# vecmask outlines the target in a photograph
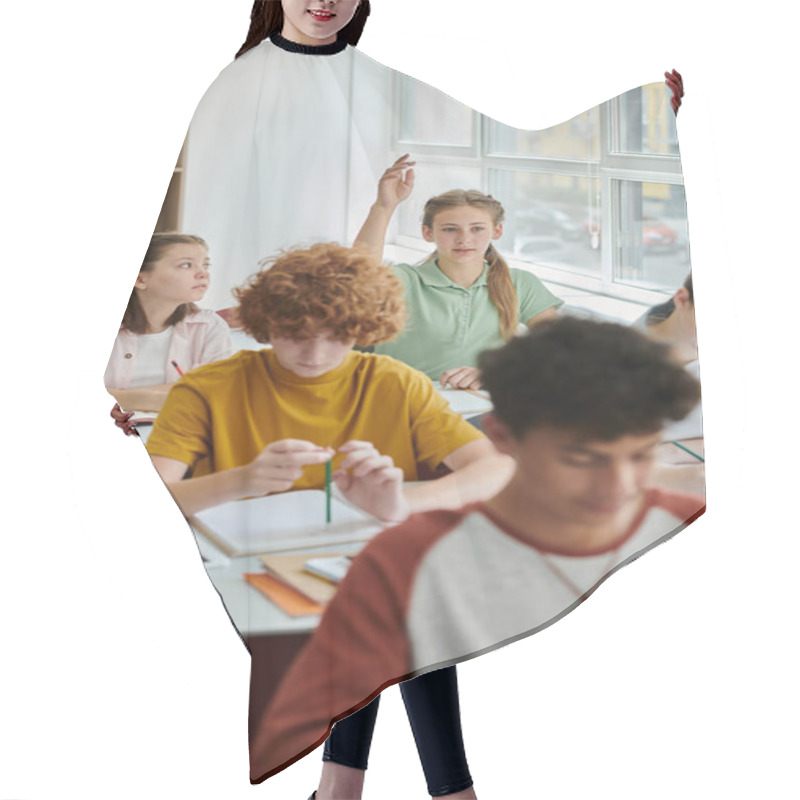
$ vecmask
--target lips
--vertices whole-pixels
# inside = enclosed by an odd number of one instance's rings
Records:
[[[328,21],[332,19],[335,15],[335,13],[318,10],[309,10],[308,13],[315,19],[321,21]]]

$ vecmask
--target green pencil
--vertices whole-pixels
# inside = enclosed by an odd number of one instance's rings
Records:
[[[671,442],[677,447],[682,450],[689,454],[701,462],[705,461],[704,457],[700,455],[684,445],[676,441]]]
[[[325,463],[325,484],[326,506],[326,523],[331,523],[332,519],[332,495],[331,488],[332,484],[331,477],[331,462],[330,460]]]

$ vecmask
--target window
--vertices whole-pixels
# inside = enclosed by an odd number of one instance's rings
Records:
[[[601,277],[601,263],[599,247],[593,245],[591,234],[595,210],[599,205],[600,180],[581,176],[505,169],[489,172],[491,193],[503,202],[506,213],[503,238],[499,241],[504,251],[513,257],[532,265],[543,260],[556,264],[566,272],[574,272]]]
[[[615,282],[648,288],[673,290],[682,284],[690,270],[685,196],[682,186],[672,184],[629,181],[612,181],[612,188],[617,200],[615,204],[620,210],[618,245],[614,268]]]
[[[594,108],[568,121],[543,131],[528,131],[516,129],[489,120],[489,139],[487,151],[489,155],[540,158],[560,158],[584,160],[595,160],[599,159],[600,125],[599,108]]]
[[[415,188],[410,198],[399,207],[398,222],[399,233],[413,240],[418,239],[426,249],[430,251],[430,246],[422,241],[420,231],[424,207],[427,199],[446,190],[440,187],[445,186],[449,189],[482,189],[482,174],[480,168],[466,165],[430,162],[425,162],[416,172]]]
[[[518,130],[481,115],[436,90],[405,77],[398,77],[395,105],[400,121],[394,143],[397,154],[410,151],[417,162],[417,186],[411,199],[400,208],[395,244],[426,254],[430,249],[420,236],[421,207],[430,196],[455,188],[477,188],[498,198],[506,209],[503,238],[497,244],[515,266],[530,269],[541,277],[557,283],[642,303],[659,302],[681,285],[690,270],[686,206],[674,118],[666,87],[659,83],[637,88],[543,132]]]
[[[665,87],[661,84],[650,84],[627,92],[618,98],[619,114],[620,146],[621,152],[632,153],[655,154],[679,156],[675,114],[665,101]]]
[[[476,156],[476,131],[477,115],[468,107],[459,103],[440,91],[423,83],[409,80],[404,77],[400,79],[397,141],[412,148],[417,152],[433,153],[444,150],[452,155]]]

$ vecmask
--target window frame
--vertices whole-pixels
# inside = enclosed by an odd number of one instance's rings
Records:
[[[620,145],[626,110],[618,97],[599,105],[599,158],[585,160],[524,155],[508,155],[489,152],[493,125],[503,124],[472,109],[473,147],[421,144],[400,139],[400,119],[402,81],[416,83],[415,79],[397,75],[393,85],[394,96],[392,102],[396,117],[391,146],[397,156],[410,151],[418,166],[432,164],[479,169],[484,190],[494,194],[492,173],[497,170],[551,174],[594,179],[600,182],[600,220],[603,233],[600,243],[600,275],[568,271],[547,262],[521,261],[504,252],[511,266],[532,272],[549,283],[646,305],[663,302],[674,290],[639,287],[622,283],[616,279],[617,270],[623,263],[621,206],[619,189],[621,181],[662,184],[684,185],[679,154],[624,153]],[[421,259],[430,253],[430,246],[421,238],[397,233],[386,243],[419,252]]]

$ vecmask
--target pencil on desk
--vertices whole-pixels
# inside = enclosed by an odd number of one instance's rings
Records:
[[[672,444],[689,454],[701,462],[705,461],[704,457],[677,441],[673,441]]]
[[[332,519],[332,505],[331,501],[332,497],[331,484],[331,462],[330,460],[325,463],[325,484],[326,506],[326,523],[331,523]]]

